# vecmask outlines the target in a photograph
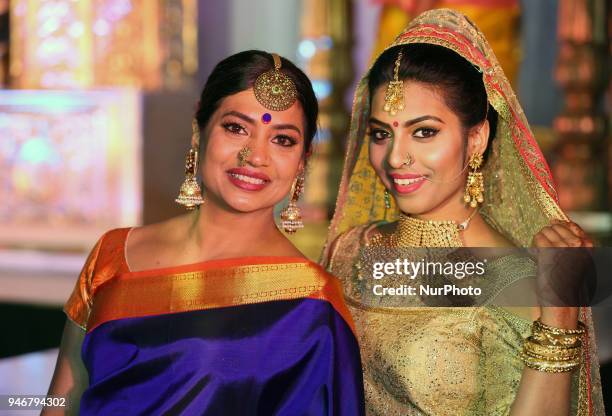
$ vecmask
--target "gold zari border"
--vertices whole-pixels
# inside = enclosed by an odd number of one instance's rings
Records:
[[[87,328],[88,333],[107,321],[134,317],[140,317],[260,303],[274,301],[307,298],[326,300],[338,311],[352,328],[352,320],[342,300],[342,292],[338,281],[318,266],[307,263],[282,263],[226,267],[192,272],[154,276],[135,276],[128,274],[119,276],[101,286],[94,297],[93,305]]]

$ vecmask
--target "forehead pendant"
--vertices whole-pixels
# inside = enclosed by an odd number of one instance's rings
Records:
[[[392,116],[396,115],[398,111],[402,111],[404,108],[403,81],[399,79],[399,70],[402,56],[402,52],[400,51],[395,62],[393,80],[389,82],[385,94],[383,110]]]
[[[259,75],[255,81],[253,88],[255,96],[259,103],[267,109],[275,111],[284,111],[291,107],[297,98],[297,92],[295,84],[292,79],[281,70],[281,58],[273,52],[272,56],[274,61],[274,68]],[[265,119],[261,119],[265,124]]]

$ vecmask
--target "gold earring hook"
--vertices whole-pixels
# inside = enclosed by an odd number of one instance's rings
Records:
[[[195,148],[198,148],[200,143],[200,131],[198,123],[196,118],[194,117],[192,121],[192,133],[193,143]]]

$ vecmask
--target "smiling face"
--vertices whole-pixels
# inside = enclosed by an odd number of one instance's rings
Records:
[[[428,219],[455,219],[457,211],[465,209],[462,198],[468,170],[463,170],[467,162],[467,156],[475,152],[483,153],[486,147],[488,132],[488,122],[470,130],[466,143],[466,134],[459,118],[446,104],[442,96],[428,84],[404,80],[404,109],[393,116],[383,110],[386,85],[378,88],[373,96],[368,132],[370,139],[369,150],[370,162],[386,187],[392,194],[402,212]]]
[[[278,112],[266,109],[257,101],[251,88],[224,98],[209,120],[203,133],[204,147],[201,163],[201,172],[206,193],[206,197],[230,209],[241,212],[250,212],[263,209],[271,209],[290,192],[291,186],[299,171],[303,169],[304,139],[304,116],[301,105],[298,100],[287,110]],[[246,146],[251,149],[244,163],[240,163],[239,153]],[[267,113],[271,116],[270,120],[261,118]]]

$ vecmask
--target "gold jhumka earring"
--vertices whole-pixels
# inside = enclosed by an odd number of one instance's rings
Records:
[[[246,145],[239,151],[238,156],[238,167],[242,167],[246,166],[249,157],[251,153],[251,150],[248,145]]]
[[[383,110],[392,116],[396,115],[398,111],[402,111],[404,108],[403,81],[399,79],[399,70],[402,56],[402,52],[400,51],[395,62],[393,81],[390,81],[385,92],[384,105]]]
[[[281,225],[284,231],[289,234],[293,234],[297,232],[297,230],[304,227],[302,220],[300,208],[297,206],[297,202],[304,188],[304,175],[302,171],[296,178],[293,183],[289,202],[287,206],[282,210],[280,215],[281,219]]]
[[[256,79],[253,87],[255,96],[259,103],[267,109],[275,111],[283,111],[289,109],[297,99],[297,89],[292,79],[287,75],[281,71],[281,67],[282,63],[280,57],[276,53],[272,53],[274,64],[274,68],[259,75]]]
[[[192,210],[200,205],[204,202],[199,184],[196,179],[198,159],[198,152],[197,147],[199,143],[200,136],[199,127],[195,118],[192,122],[192,132],[194,139],[194,147],[190,149],[187,155],[185,165],[185,179],[180,188],[179,194],[174,201],[183,206],[188,210]]]
[[[481,154],[475,153],[470,157],[469,163],[469,167],[473,170],[469,172],[464,193],[464,202],[469,204],[474,209],[477,205],[484,202],[484,198],[483,194],[484,190],[484,185],[483,174],[479,170],[483,162],[483,158]]]

